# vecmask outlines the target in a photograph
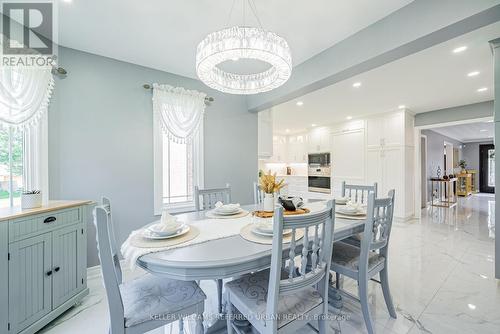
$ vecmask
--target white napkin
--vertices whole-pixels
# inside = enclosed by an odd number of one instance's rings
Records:
[[[219,211],[235,211],[239,209],[240,208],[240,204],[239,203],[231,204],[233,203],[228,204],[224,204],[220,201],[218,201],[215,205],[215,209]]]
[[[179,222],[177,217],[171,215],[167,212],[163,210],[161,218],[159,223],[150,226],[149,229],[150,230],[157,233],[167,232],[171,232],[174,231],[179,228],[182,224],[183,223]]]

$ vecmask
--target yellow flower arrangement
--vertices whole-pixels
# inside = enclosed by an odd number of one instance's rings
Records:
[[[277,183],[276,178],[276,173],[272,174],[270,170],[267,174],[262,173],[262,174],[259,179],[259,186],[262,191],[268,194],[272,194],[276,193],[282,188],[286,185],[283,179]]]

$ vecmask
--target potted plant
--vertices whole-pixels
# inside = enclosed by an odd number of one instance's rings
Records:
[[[463,160],[460,160],[458,164],[461,169],[461,172],[464,173],[466,172],[466,168],[467,164],[465,160],[461,159]]]
[[[275,204],[275,193],[279,192],[279,190],[285,186],[284,180],[277,182],[276,179],[276,173],[272,174],[270,170],[267,174],[262,174],[259,179],[259,185],[260,189],[264,192],[264,198],[263,203],[264,207],[263,210],[269,212],[273,212]]]
[[[21,195],[21,208],[24,209],[30,209],[40,207],[42,206],[42,195],[40,190],[31,190],[27,191],[23,191]]]

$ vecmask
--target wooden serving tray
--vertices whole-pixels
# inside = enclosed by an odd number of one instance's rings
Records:
[[[255,211],[251,214],[260,218],[269,218],[273,217],[273,212],[261,211]],[[306,208],[302,208],[294,211],[284,211],[284,215],[296,215],[305,214],[310,212],[310,210]]]

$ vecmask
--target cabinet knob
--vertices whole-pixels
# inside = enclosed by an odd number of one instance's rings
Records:
[[[46,217],[48,218],[44,219],[43,223],[48,224],[53,222],[56,221],[56,217],[52,216],[50,217]]]
[[[55,267],[54,270],[56,272],[58,272],[60,269],[59,265],[58,267]]]
[[[52,274],[52,270],[48,271],[46,274],[47,276],[51,276]]]

